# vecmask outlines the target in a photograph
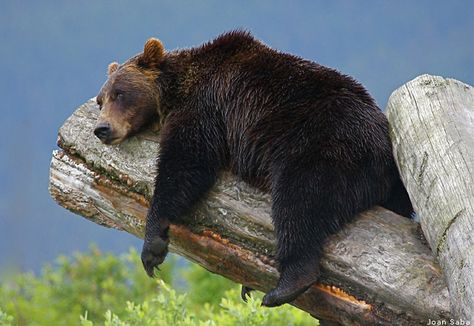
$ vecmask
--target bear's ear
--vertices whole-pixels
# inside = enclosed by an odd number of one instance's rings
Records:
[[[110,76],[112,74],[118,69],[119,65],[117,62],[113,62],[108,65],[108,76]]]
[[[164,49],[163,45],[161,41],[155,38],[150,38],[145,44],[143,53],[140,61],[143,65],[150,66],[156,66],[161,63],[164,57]]]

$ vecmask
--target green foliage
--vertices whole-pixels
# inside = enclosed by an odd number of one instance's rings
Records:
[[[110,310],[105,313],[104,325],[116,325],[120,326],[133,325],[151,325],[155,326],[165,325],[188,326],[230,326],[239,325],[243,326],[278,325],[317,325],[317,321],[304,312],[290,306],[271,309],[260,307],[261,301],[261,295],[256,298],[250,298],[246,304],[240,300],[239,290],[235,287],[224,294],[226,298],[222,298],[219,308],[215,311],[207,302],[201,309],[201,317],[189,310],[191,300],[184,294],[178,294],[163,282],[159,281],[159,294],[151,299],[145,301],[141,304],[135,304],[127,301],[127,312],[122,319]],[[94,326],[93,322],[89,321],[87,316],[81,316],[82,326]]]
[[[318,325],[317,321],[307,313],[300,310],[289,305],[285,305],[277,308],[271,308],[261,307],[261,300],[264,294],[255,292],[251,296],[245,304],[240,297],[240,287],[226,292],[220,304],[220,308],[213,318],[216,326],[219,325],[229,326],[234,325],[247,325],[251,326],[266,325],[272,326],[277,325]]]
[[[175,261],[170,259],[164,264],[158,281],[148,278],[143,271],[138,253],[134,249],[119,257],[109,254],[104,254],[92,247],[89,253],[83,254],[75,254],[72,258],[60,257],[54,267],[46,266],[39,277],[29,273],[9,277],[0,286],[0,325],[81,325],[85,326],[104,325],[204,325],[212,326],[241,325],[316,325],[317,321],[305,313],[288,305],[271,309],[260,307],[262,294],[254,293],[247,304],[240,299],[240,286],[220,276],[208,272],[197,264],[188,264],[187,270],[182,273],[187,284],[186,289],[190,294],[183,294],[171,288],[172,276],[175,272]]]
[[[156,294],[156,283],[143,273],[140,260],[136,251],[131,249],[129,253],[117,257],[111,254],[104,254],[92,246],[89,253],[76,253],[72,258],[64,257],[59,257],[54,267],[49,265],[43,268],[41,276],[37,277],[30,273],[20,274],[5,280],[0,287],[0,307],[7,313],[14,316],[18,324],[41,325],[76,324],[80,315],[87,311],[90,320],[97,320],[102,317],[105,310],[112,309],[120,316],[125,310],[126,300],[141,301],[148,296]],[[159,275],[167,281],[171,281],[172,262],[165,264],[163,270]]]
[[[188,295],[188,299],[197,306],[196,308],[198,311],[203,304],[208,303],[213,306],[217,306],[220,302],[226,291],[236,287],[235,283],[219,275],[211,273],[202,267],[194,263],[191,268],[184,270],[182,274],[187,283]]]
[[[8,326],[13,325],[13,320],[14,320],[13,316],[11,316],[7,314],[0,309],[0,325],[4,326]]]

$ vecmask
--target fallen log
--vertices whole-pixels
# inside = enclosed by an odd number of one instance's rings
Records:
[[[361,214],[340,232],[329,239],[325,245],[321,281],[297,299],[293,304],[319,318],[342,324],[372,325],[376,324],[389,325],[398,324],[403,325],[426,324],[428,320],[446,319],[450,318],[448,292],[441,270],[419,232],[419,224],[379,207]],[[50,193],[60,205],[101,225],[116,228],[143,238],[145,217],[152,191],[159,134],[151,130],[116,146],[105,146],[98,141],[92,132],[99,111],[93,99],[76,110],[60,129],[58,143],[62,150],[54,150],[50,172]],[[172,225],[170,230],[171,250],[200,264],[209,270],[256,289],[267,291],[275,285],[278,275],[272,256],[275,244],[270,215],[270,196],[236,180],[231,174],[223,173],[217,184],[182,225]]]
[[[457,80],[427,75],[423,75],[413,80],[396,90],[390,97],[387,110],[390,123],[395,156],[403,180],[420,220],[421,226],[428,242],[439,261],[446,277],[450,295],[452,312],[458,320],[467,320],[474,325],[474,239],[473,235],[474,231],[474,88]]]

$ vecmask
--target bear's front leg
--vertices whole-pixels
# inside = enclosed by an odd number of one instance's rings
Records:
[[[150,277],[154,277],[154,268],[160,265],[164,260],[168,252],[168,246],[169,242],[168,231],[170,223],[168,218],[159,216],[157,210],[158,204],[154,204],[155,196],[147,216],[145,236],[141,257],[143,265],[147,273]]]
[[[158,174],[155,181],[155,187],[152,201],[147,217],[144,243],[141,256],[144,267],[149,276],[154,277],[154,268],[163,262],[167,254],[169,241],[168,232],[170,223],[178,222],[181,217],[204,195],[215,182],[217,173],[224,162],[223,147],[223,138],[216,128],[219,124],[216,119],[199,117],[199,115],[192,115],[189,111],[169,115],[161,133],[160,150],[158,162]]]

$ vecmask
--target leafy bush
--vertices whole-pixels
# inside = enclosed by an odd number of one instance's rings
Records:
[[[235,283],[221,276],[211,273],[202,267],[196,264],[192,264],[189,268],[183,270],[182,275],[186,282],[187,286],[187,294],[189,302],[195,305],[195,309],[199,312],[203,304],[208,303],[213,306],[218,306],[226,291],[238,287]],[[240,294],[238,296],[240,299]]]
[[[55,267],[48,265],[43,268],[41,276],[37,277],[30,273],[22,274],[5,279],[0,287],[0,307],[7,313],[14,316],[18,324],[38,325],[76,324],[80,315],[87,311],[89,316],[93,320],[99,320],[107,309],[112,309],[120,315],[125,311],[125,304],[127,300],[139,302],[152,295],[156,294],[157,287],[155,282],[143,273],[140,260],[135,249],[118,257],[111,254],[103,254],[97,248],[92,247],[89,253],[77,253],[71,258],[61,256],[56,261]],[[164,264],[160,276],[167,282],[171,281],[171,270],[173,266],[172,258],[169,264]]]
[[[5,313],[1,310],[0,311],[0,325],[4,326],[8,326],[13,325],[13,320],[14,320],[13,316],[11,316]]]
[[[240,286],[222,277],[208,272],[198,265],[188,263],[182,275],[186,284],[185,289],[189,295],[173,289],[168,285],[181,281],[170,277],[176,274],[176,259],[167,259],[160,272],[158,281],[148,278],[143,271],[138,253],[132,249],[128,253],[118,257],[111,254],[104,254],[94,247],[87,253],[78,253],[71,258],[59,257],[54,267],[47,265],[39,276],[28,273],[7,277],[0,286],[0,325],[76,325],[80,324],[90,326],[97,324],[112,325],[266,325],[313,325],[317,322],[307,314],[288,305],[278,308],[260,308],[261,294],[254,294],[247,304],[240,299]]]
[[[219,308],[215,310],[207,303],[203,305],[200,318],[188,309],[190,301],[185,294],[178,294],[162,281],[158,281],[160,293],[151,299],[147,300],[141,304],[127,303],[127,313],[122,319],[109,310],[105,314],[105,325],[116,325],[120,326],[133,325],[167,325],[186,326],[190,325],[229,326],[240,325],[244,326],[277,325],[317,325],[316,321],[300,310],[289,306],[273,309],[264,308],[260,307],[261,295],[256,298],[250,298],[247,303],[240,302],[240,291],[236,288],[226,291],[225,295],[228,299],[222,298]],[[87,316],[81,316],[82,326],[94,326],[93,322],[89,321]]]

